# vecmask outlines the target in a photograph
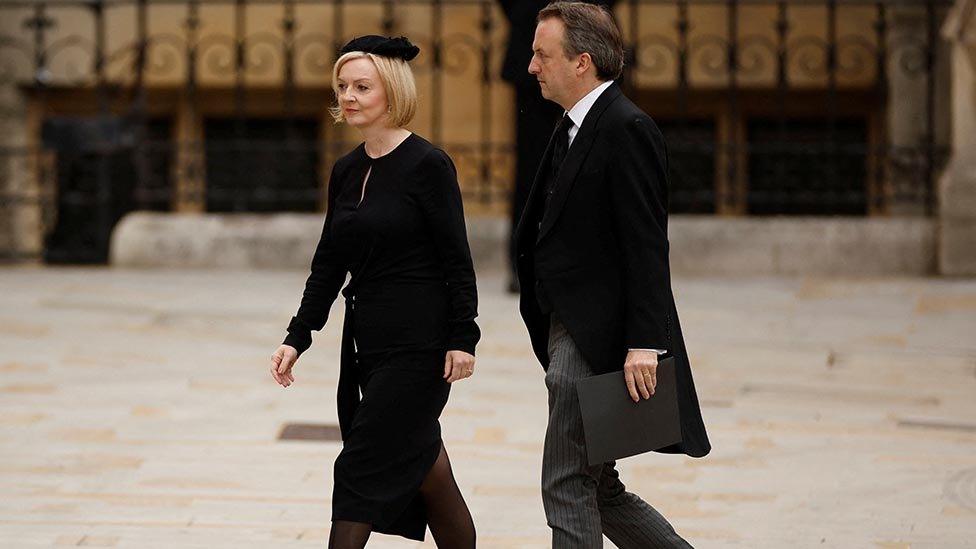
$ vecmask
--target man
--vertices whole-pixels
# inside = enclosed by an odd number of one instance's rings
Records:
[[[701,415],[671,289],[667,237],[667,153],[662,134],[650,118],[622,94],[614,80],[623,72],[623,49],[619,31],[607,9],[580,2],[554,2],[540,12],[528,71],[538,79],[543,96],[567,110],[550,139],[517,231],[518,273],[521,286],[520,309],[536,354],[545,369],[549,400],[549,420],[544,449],[542,479],[543,501],[555,548],[601,548],[604,533],[620,548],[690,547],[661,515],[635,494],[626,491],[612,462],[588,466],[575,384],[580,378],[623,369],[628,391],[620,398],[648,399],[655,390],[658,355],[673,355],[683,442],[659,451],[701,457],[711,451]]]
[[[515,115],[516,144],[515,177],[511,207],[511,224],[509,252],[511,275],[508,286],[509,293],[517,293],[519,289],[515,273],[516,255],[514,234],[524,209],[536,170],[542,157],[551,129],[564,111],[556,104],[545,100],[540,93],[539,84],[525,69],[532,55],[532,45],[538,12],[548,4],[550,0],[500,0],[499,3],[509,24],[508,40],[501,68],[501,77],[514,86],[516,104]],[[601,3],[612,7],[616,0],[594,0],[590,3]]]

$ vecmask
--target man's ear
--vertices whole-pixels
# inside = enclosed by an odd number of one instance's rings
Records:
[[[577,64],[576,71],[578,75],[584,74],[589,67],[592,66],[592,59],[589,53],[582,53],[579,57]]]

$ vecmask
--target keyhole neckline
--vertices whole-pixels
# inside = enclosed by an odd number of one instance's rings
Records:
[[[364,175],[361,188],[361,193],[360,198],[356,205],[355,209],[357,210],[361,208],[366,198],[366,194],[367,184],[372,171],[372,167],[370,165]]]
[[[372,162],[381,161],[391,156],[397,151],[409,140],[413,138],[416,134],[411,131],[405,138],[398,143],[395,147],[385,154],[377,157],[370,156],[366,150],[365,141],[361,144],[363,154],[368,162]]]

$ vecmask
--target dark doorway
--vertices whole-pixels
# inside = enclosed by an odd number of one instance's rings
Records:
[[[864,118],[841,118],[833,120],[795,118],[785,119],[753,118],[748,122],[749,146],[749,175],[748,212],[754,215],[867,215],[867,124]]]
[[[710,214],[715,212],[715,175],[716,131],[714,119],[682,119],[654,118],[665,138],[668,151],[669,173],[669,212],[685,214]]]
[[[170,123],[168,119],[151,120],[144,124],[119,116],[65,116],[46,119],[42,127],[42,140],[45,148],[54,151],[57,189],[56,220],[53,228],[45,237],[44,260],[49,263],[66,264],[98,264],[107,262],[112,229],[123,215],[136,209],[169,210],[171,189],[169,171],[171,152],[169,141]]]
[[[207,210],[212,212],[319,212],[320,183],[319,120],[312,118],[270,118],[220,119],[214,118],[205,120],[207,195]]]

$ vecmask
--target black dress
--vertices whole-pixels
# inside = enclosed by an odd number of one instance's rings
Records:
[[[371,523],[374,531],[423,541],[428,520],[418,489],[438,456],[441,445],[439,416],[447,401],[450,385],[442,378],[446,351],[459,350],[473,354],[481,333],[474,320],[477,314],[476,282],[468,245],[456,170],[448,155],[421,137],[412,133],[391,152],[375,160],[366,154],[364,143],[335,163],[330,179],[327,215],[298,312],[290,322],[285,343],[303,352],[311,345],[311,330],[321,330],[348,272],[353,276],[342,292],[346,299],[337,401],[343,448],[335,463],[332,519]],[[370,173],[363,192],[363,180]]]

